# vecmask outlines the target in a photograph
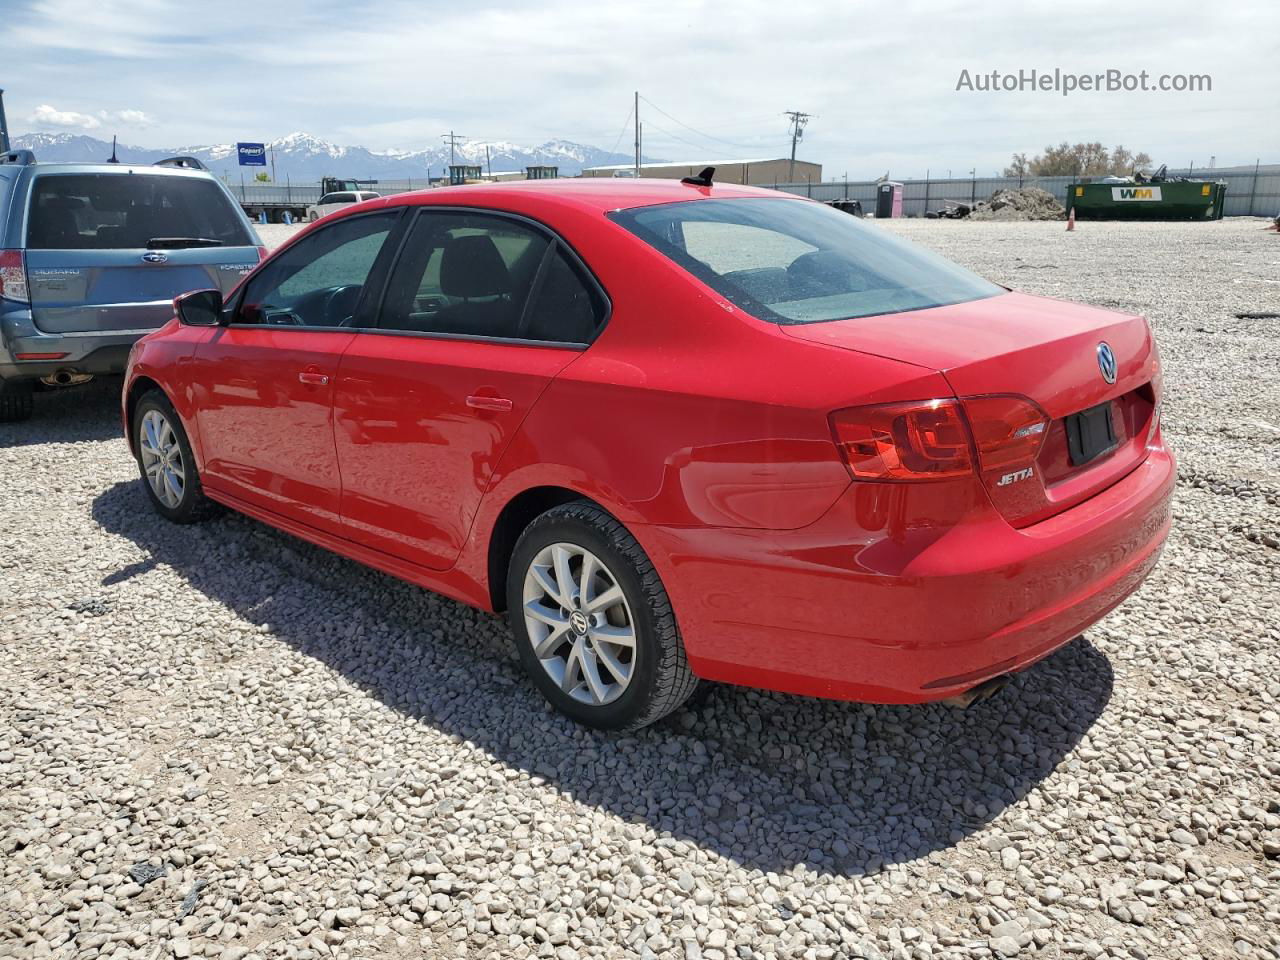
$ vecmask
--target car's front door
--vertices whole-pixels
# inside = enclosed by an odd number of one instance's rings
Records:
[[[344,354],[335,395],[335,438],[343,486],[341,510],[348,537],[415,563],[442,570],[455,563],[501,455],[549,381],[574,359],[592,338],[606,311],[603,294],[560,241],[530,222],[494,214],[425,208],[410,229],[391,273],[376,332],[360,332]]]
[[[310,234],[264,266],[246,285],[243,295],[231,306],[229,320],[198,348],[191,379],[197,393],[197,421],[204,460],[202,475],[207,486],[274,513],[334,533],[341,532],[338,515],[340,484],[333,442],[332,398],[339,362],[368,306],[364,291],[377,285],[379,256],[402,214],[391,211],[345,219]]]

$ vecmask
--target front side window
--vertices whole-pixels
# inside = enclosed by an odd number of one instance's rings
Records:
[[[291,246],[270,262],[248,283],[236,322],[292,326],[340,327],[352,325],[368,279],[380,252],[399,216],[399,210],[385,213],[351,217],[314,232]]]
[[[741,308],[763,320],[781,324],[812,323],[926,309],[994,296],[1005,290],[926,250],[824,205],[792,199],[744,198],[736,199],[701,199],[622,210],[609,216]]]
[[[255,243],[245,225],[241,212],[218,184],[208,178],[144,173],[112,174],[41,174],[35,181],[30,200],[27,245],[33,249],[71,250],[144,249],[151,240],[198,239],[219,246],[251,246]]]

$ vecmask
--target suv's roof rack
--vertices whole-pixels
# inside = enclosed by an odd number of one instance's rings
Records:
[[[5,153],[0,153],[0,164],[30,165],[36,162],[35,154],[30,150],[26,149],[18,149],[9,151]]]
[[[159,166],[167,166],[206,171],[208,169],[199,159],[189,156],[182,155],[165,158],[157,161],[153,164]]]

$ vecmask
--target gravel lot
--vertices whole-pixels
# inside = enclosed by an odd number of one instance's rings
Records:
[[[504,624],[230,514],[197,529],[169,526],[151,513],[119,431],[115,381],[41,397],[32,422],[0,428],[0,858],[0,955],[16,957],[390,957],[921,958],[935,956],[1280,957],[1280,480],[1280,319],[1237,319],[1237,312],[1280,312],[1280,238],[1253,219],[1199,225],[1015,223],[901,222],[891,228],[1017,288],[1148,313],[1166,358],[1166,433],[1182,459],[1173,534],[1160,567],[1139,594],[1082,639],[1016,679],[1002,695],[969,711],[839,704],[718,687],[704,704],[630,737],[590,733],[551,713],[521,676]],[[270,244],[289,228],[262,230]]]

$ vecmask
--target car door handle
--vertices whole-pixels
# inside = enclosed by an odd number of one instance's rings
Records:
[[[299,382],[307,385],[312,385],[323,386],[329,383],[329,376],[324,374],[312,371],[303,371],[298,374],[298,378]]]
[[[466,398],[466,405],[474,409],[490,411],[505,412],[510,411],[513,407],[512,401],[505,398],[475,395],[471,395]]]

